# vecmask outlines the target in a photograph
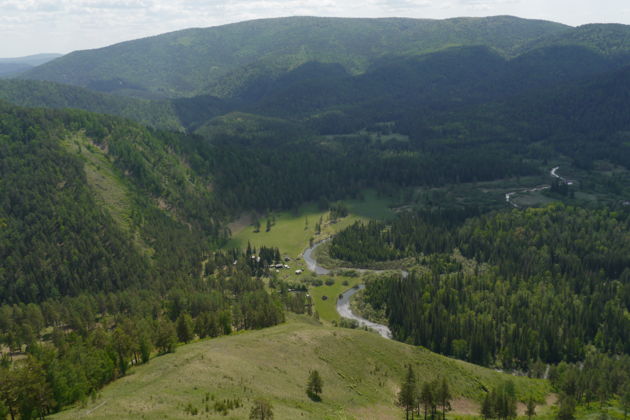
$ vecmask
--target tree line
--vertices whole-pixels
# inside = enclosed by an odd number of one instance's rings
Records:
[[[3,350],[0,361],[0,412],[24,419],[45,416],[77,401],[82,401],[96,394],[101,387],[115,379],[125,375],[132,366],[149,362],[153,356],[175,351],[177,343],[186,343],[196,338],[216,337],[240,330],[268,327],[284,321],[285,299],[280,292],[267,293],[261,278],[253,274],[250,265],[252,258],[243,252],[232,251],[226,253],[218,252],[209,257],[204,276],[195,280],[188,279],[162,292],[149,289],[87,294],[47,300],[39,304],[17,304],[0,306],[0,345]]]

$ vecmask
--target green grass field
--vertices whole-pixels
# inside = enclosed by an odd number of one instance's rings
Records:
[[[370,332],[321,326],[309,318],[292,316],[286,324],[266,329],[202,341],[179,347],[175,353],[155,358],[147,364],[132,369],[129,375],[105,387],[97,398],[84,406],[65,411],[52,417],[56,419],[165,419],[208,418],[247,419],[254,399],[261,397],[271,401],[276,419],[336,419],[378,420],[404,418],[402,411],[393,403],[406,365],[412,363],[421,381],[431,380],[441,374],[447,377],[456,396],[454,407],[461,407],[461,414],[473,414],[483,390],[509,378],[514,381],[520,398],[532,394],[541,399],[550,392],[546,381],[510,376],[480,367],[434,354],[424,349],[385,339]],[[323,380],[322,402],[312,402],[305,393],[305,383],[311,369],[318,370]],[[239,399],[242,405],[224,415],[214,410],[214,404],[225,399]],[[198,410],[198,416],[192,416],[186,408]],[[451,413],[450,418],[454,418],[459,414]]]
[[[355,285],[363,282],[362,278],[358,277],[347,277],[338,276],[334,277],[335,283],[330,286],[324,285],[317,287],[308,288],[314,303],[321,320],[329,322],[339,321],[340,317],[336,309],[336,305],[338,298],[338,296]],[[347,281],[347,285],[343,285],[344,281]],[[322,299],[325,295],[327,299]]]
[[[373,191],[369,190],[364,192],[364,200],[350,200],[345,202],[349,210],[349,216],[342,218],[335,224],[328,223],[328,211],[318,210],[316,204],[303,205],[296,214],[292,212],[284,212],[276,213],[276,223],[269,232],[265,231],[266,219],[262,218],[260,232],[256,233],[253,226],[249,224],[233,227],[232,238],[225,248],[245,248],[249,242],[253,246],[258,247],[262,245],[278,247],[283,254],[295,258],[301,254],[308,245],[311,238],[318,240],[332,235],[359,220],[376,219],[387,219],[393,217],[395,213],[389,208],[393,200],[386,198],[380,197]],[[317,236],[315,230],[315,226],[320,219],[324,222],[321,234]]]

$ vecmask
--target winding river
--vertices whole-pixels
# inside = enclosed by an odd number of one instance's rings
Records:
[[[359,291],[365,288],[365,284],[360,284],[358,287],[350,289],[343,293],[337,300],[337,311],[341,317],[351,319],[357,321],[361,327],[367,327],[377,332],[383,337],[391,340],[392,336],[391,330],[386,325],[375,323],[353,313],[350,307],[350,298]],[[308,269],[318,275],[324,275],[328,274],[332,271],[319,265],[314,255],[315,250],[329,240],[330,239],[316,243],[304,251],[303,258]],[[533,188],[507,193],[505,196],[506,202],[518,208],[519,206],[511,200],[514,195],[522,193],[526,193],[544,190],[551,188],[551,185],[541,185]],[[572,186],[573,182],[557,174],[559,166],[550,169],[550,175]],[[356,269],[356,271],[365,272],[382,272],[379,270]],[[403,278],[410,274],[406,271],[402,270]]]
[[[552,187],[546,184],[535,187],[507,193],[505,195],[506,202],[514,207],[519,208],[519,205],[513,202],[512,199],[516,194],[528,193],[550,189]],[[560,180],[568,185],[573,185],[573,181],[569,180],[557,174],[557,170],[561,167],[557,166],[550,170],[550,174],[551,176]]]
[[[341,317],[356,320],[361,327],[367,327],[377,332],[383,337],[387,339],[392,339],[392,334],[390,330],[387,326],[370,321],[353,313],[350,307],[350,300],[352,296],[360,290],[365,288],[365,284],[361,284],[356,288],[352,288],[343,293],[337,300],[337,311]],[[313,254],[317,248],[327,241],[322,241],[308,248],[303,254],[303,258],[309,270],[319,275],[329,274],[331,271],[323,267],[318,264]],[[403,276],[409,273],[403,272]]]

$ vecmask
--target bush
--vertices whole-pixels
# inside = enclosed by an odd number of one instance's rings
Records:
[[[345,318],[341,318],[341,319],[338,325],[343,328],[357,329],[359,328],[359,324],[357,320]]]

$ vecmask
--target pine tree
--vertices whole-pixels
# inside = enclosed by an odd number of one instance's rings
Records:
[[[480,413],[483,419],[491,419],[494,417],[493,398],[493,394],[491,393],[487,393],[482,403]]]
[[[309,397],[310,398],[315,401],[320,401],[321,399],[320,395],[323,390],[323,382],[319,373],[316,369],[310,372],[309,377],[307,383],[307,387],[306,392]]]
[[[415,374],[410,364],[408,366],[407,372],[401,386],[398,396],[398,402],[401,407],[405,410],[406,419],[409,419],[409,413],[411,413],[411,417],[413,420],[413,415],[416,402],[417,387]]]
[[[183,313],[177,318],[176,325],[176,331],[178,339],[181,342],[187,343],[191,341],[193,337],[193,322],[191,317],[187,313]]]
[[[429,382],[425,382],[422,386],[420,394],[418,400],[418,415],[420,415],[420,404],[423,408],[424,412],[424,420],[426,420],[428,412],[430,411],[435,404],[434,398],[434,394],[431,388],[431,384]]]
[[[436,398],[442,408],[443,420],[445,420],[446,411],[450,411],[451,407],[450,402],[452,398],[449,385],[446,378],[442,378],[438,386],[436,394]]]
[[[576,404],[574,399],[570,396],[562,395],[560,399],[560,403],[557,415],[558,420],[575,420],[575,414]]]

